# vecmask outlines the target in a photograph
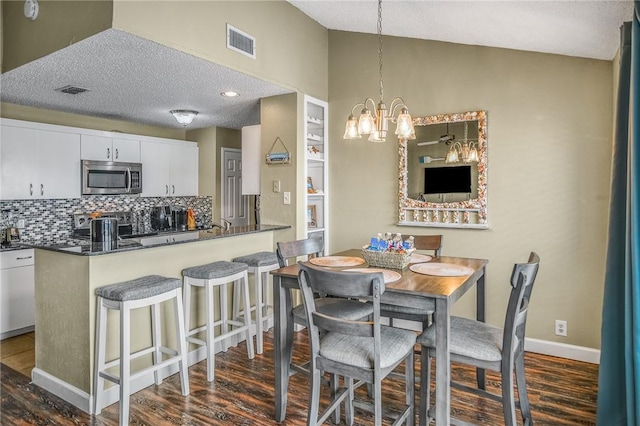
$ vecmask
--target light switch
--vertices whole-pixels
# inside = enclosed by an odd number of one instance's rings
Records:
[[[290,196],[290,192],[284,192],[284,204],[287,205],[291,204]]]
[[[276,193],[280,192],[280,181],[278,180],[274,180],[273,183],[273,192]]]

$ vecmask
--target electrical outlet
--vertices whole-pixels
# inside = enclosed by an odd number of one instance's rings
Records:
[[[284,204],[287,205],[291,204],[290,196],[290,192],[284,192]]]
[[[22,229],[24,229],[26,226],[26,220],[24,219],[19,219],[17,222],[17,228]]]
[[[280,181],[278,180],[274,180],[273,183],[273,192],[275,193],[279,193],[281,189],[280,188]]]
[[[559,336],[567,336],[567,321],[563,320],[556,320],[555,323],[555,334]]]

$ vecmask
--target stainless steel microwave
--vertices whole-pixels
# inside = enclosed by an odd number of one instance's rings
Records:
[[[128,194],[138,194],[142,192],[142,163],[136,163],[114,162],[102,161],[82,160],[82,195]]]

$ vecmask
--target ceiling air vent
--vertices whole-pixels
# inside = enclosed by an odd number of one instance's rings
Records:
[[[227,48],[250,57],[254,59],[256,58],[255,51],[255,37],[252,36],[228,24],[227,25]]]
[[[87,89],[70,85],[66,86],[55,89],[55,91],[64,93],[74,95],[89,91],[89,89]]]

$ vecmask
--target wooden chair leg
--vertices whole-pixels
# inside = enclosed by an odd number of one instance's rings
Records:
[[[522,417],[525,424],[533,424],[532,420],[526,385],[525,371],[524,364],[524,353],[521,351],[516,357],[515,362],[516,380]]]
[[[405,361],[405,375],[406,397],[406,403],[410,408],[409,416],[406,421],[406,426],[415,426],[415,393],[414,358],[414,354],[412,350]]]
[[[380,376],[376,378],[374,374],[374,382],[373,386],[374,390],[374,406],[375,426],[381,426],[382,422],[382,389]]]
[[[430,421],[428,416],[428,412],[430,405],[430,387],[431,365],[430,349],[423,346],[421,356],[420,388],[419,418],[419,422],[420,426],[426,426]]]
[[[330,374],[329,385],[331,398],[332,402],[335,399],[339,389],[339,376],[335,374]],[[332,420],[334,424],[340,424],[340,408],[339,404],[333,412],[332,416]]]
[[[348,426],[353,426],[354,420],[354,408],[353,404],[355,396],[354,395],[354,384],[353,379],[349,377],[344,377],[346,387],[347,387],[349,395],[345,401],[345,421]]]
[[[505,420],[505,426],[515,426],[517,425],[515,413],[515,402],[513,376],[513,362],[503,362],[501,370],[502,392],[503,413]]]
[[[308,411],[308,418],[307,425],[318,425],[318,420],[319,406],[320,394],[321,374],[318,369],[312,368],[311,372],[310,391],[310,397]]]

